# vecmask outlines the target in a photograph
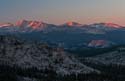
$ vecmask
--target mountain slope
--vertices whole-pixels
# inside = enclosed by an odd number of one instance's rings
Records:
[[[28,42],[21,41],[12,37],[10,37],[0,36],[0,63],[4,63],[10,65],[10,66],[17,65],[23,68],[29,68],[36,67],[36,68],[44,70],[45,69],[52,69],[58,73],[64,75],[62,74],[81,73],[89,73],[97,70],[95,70],[81,63],[73,57],[72,56],[68,56],[65,52],[58,48],[51,48],[44,44],[26,43]]]
[[[13,27],[13,24],[9,23],[2,23],[4,24],[0,24],[0,28],[3,27]]]
[[[98,63],[108,64],[112,64],[125,65],[125,51],[124,47],[120,47],[118,48],[113,51],[103,54],[92,57],[87,58],[87,59],[89,62]]]
[[[40,31],[46,28],[47,27],[51,27],[56,26],[52,24],[48,24],[41,21],[33,21],[23,20],[19,20],[21,21],[16,21],[18,22],[14,25],[17,27],[24,28],[30,28],[34,30],[39,30]]]

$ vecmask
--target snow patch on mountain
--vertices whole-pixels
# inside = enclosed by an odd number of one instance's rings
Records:
[[[17,22],[15,26],[22,27],[30,27],[34,29],[38,29],[37,30],[39,29],[40,30],[44,28],[45,26],[46,28],[48,24],[41,21],[42,22],[38,21],[29,21],[25,20],[21,20]]]
[[[68,21],[70,22],[67,22],[64,24],[60,26],[71,27],[81,27],[83,25],[76,22]]]
[[[110,47],[114,45],[115,45],[115,44],[109,41],[103,40],[91,40],[93,41],[89,42],[88,47],[94,47],[99,48],[97,47],[102,48]]]
[[[4,24],[0,24],[0,28],[5,27],[12,27],[14,25],[10,23],[2,23]]]

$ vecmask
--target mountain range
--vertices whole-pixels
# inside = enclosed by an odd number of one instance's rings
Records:
[[[76,22],[68,22],[61,25],[58,25],[50,24],[40,21],[36,21],[21,20],[19,21],[15,24],[8,23],[0,24],[0,34],[5,35],[3,34],[8,34],[17,36],[27,40],[38,41],[46,42],[53,46],[58,46],[63,47],[66,49],[72,48],[70,49],[85,47],[98,47],[103,48],[108,46],[109,47],[113,45],[118,45],[125,44],[125,40],[124,36],[125,32],[125,27],[117,24],[111,23],[96,23],[88,25],[83,25]],[[96,44],[92,42],[92,41],[96,42]],[[102,42],[99,41],[102,40]],[[105,42],[105,46],[104,44]]]
[[[125,41],[124,35],[125,33],[125,27],[112,23],[96,23],[88,25],[83,25],[76,22],[68,22],[61,25],[48,24],[41,21],[42,22],[36,21],[32,21],[23,20],[19,21],[15,24],[8,23],[2,24],[0,24],[0,80],[3,81],[42,81],[83,81],[81,80],[90,81],[124,81],[125,79],[125,45],[124,47]],[[78,55],[80,54],[81,56]]]

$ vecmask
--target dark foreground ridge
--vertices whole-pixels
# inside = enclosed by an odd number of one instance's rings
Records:
[[[31,42],[29,43],[15,37],[11,36],[0,36],[0,81],[101,81],[124,81],[125,79],[125,66],[123,65],[111,64],[107,65],[100,63],[97,64],[93,62],[89,61],[85,59],[83,61],[83,59],[79,61],[77,58],[67,53],[60,48],[54,48],[50,47],[46,44],[39,43],[35,43]]]

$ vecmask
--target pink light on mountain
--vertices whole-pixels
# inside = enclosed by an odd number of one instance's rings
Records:
[[[111,45],[109,44],[113,44],[113,43],[105,40],[93,40],[87,45],[90,47],[107,47]]]
[[[43,28],[47,26],[48,24],[45,23],[40,21],[29,21],[25,20],[21,20],[17,22],[16,25],[16,26],[21,27],[30,27],[34,29],[38,29],[38,30]]]
[[[31,21],[28,26],[34,28],[32,29],[36,29],[42,26],[42,22],[35,21]]]
[[[10,23],[2,23],[4,24],[0,24],[0,27],[12,27],[14,25]]]
[[[29,24],[30,22],[26,20],[21,20],[17,21],[15,25],[21,27],[23,27]]]
[[[105,26],[109,27],[120,28],[123,26],[117,25],[119,24],[109,23],[105,23]]]
[[[70,27],[76,26],[77,27],[83,26],[82,25],[76,22],[75,22],[70,21],[65,24]]]
[[[73,26],[73,22],[69,21],[71,22],[67,22],[68,27],[69,26]]]

